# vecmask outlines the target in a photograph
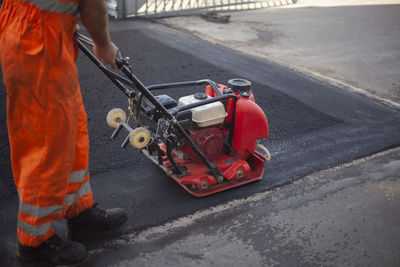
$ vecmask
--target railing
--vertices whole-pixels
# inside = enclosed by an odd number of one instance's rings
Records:
[[[211,11],[220,12],[224,11],[245,10],[282,6],[296,3],[296,0],[218,0],[107,0],[108,10],[109,8],[109,14],[117,18],[124,18],[144,16],[151,17],[157,16],[158,17],[171,16],[183,14],[189,14],[204,11]]]

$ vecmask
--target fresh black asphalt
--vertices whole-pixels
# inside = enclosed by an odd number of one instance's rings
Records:
[[[234,199],[241,198],[290,182],[307,174],[372,154],[400,144],[400,113],[365,98],[297,73],[278,65],[214,45],[155,23],[144,21],[111,22],[112,37],[124,56],[129,56],[137,76],[146,84],[204,79],[208,78],[224,84],[229,78],[241,77],[251,80],[256,101],[266,113],[270,124],[270,137],[262,142],[272,151],[272,160],[266,164],[263,180],[238,188],[200,199],[192,197],[141,154],[132,148],[123,149],[119,147],[123,140],[121,136],[115,140],[109,139],[112,131],[105,122],[106,113],[113,107],[127,108],[126,97],[83,55],[79,56],[78,65],[83,96],[89,119],[91,180],[96,200],[106,207],[122,206],[129,212],[129,224],[124,228],[125,232],[138,231],[151,226],[163,224],[172,219]],[[5,242],[0,243],[0,255],[5,255],[6,261],[13,262],[15,244],[17,197],[12,181],[5,117],[6,103],[4,86],[0,84],[0,176],[0,234]],[[167,94],[175,98],[203,90],[205,88],[184,88],[154,93]]]

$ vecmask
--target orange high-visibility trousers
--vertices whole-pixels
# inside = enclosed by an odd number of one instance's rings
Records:
[[[0,13],[0,59],[7,95],[7,117],[13,174],[20,200],[17,231],[19,243],[28,246],[37,246],[54,234],[52,223],[59,218],[72,218],[93,205],[92,193],[89,182],[88,161],[88,145],[87,119],[81,96],[76,65],[77,48],[73,36],[77,18],[75,13],[79,7],[78,0],[69,1],[49,0],[5,0]]]

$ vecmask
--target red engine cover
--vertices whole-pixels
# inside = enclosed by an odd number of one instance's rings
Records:
[[[193,130],[192,128],[190,136],[191,138],[200,149],[207,159],[211,160],[215,159],[216,156],[222,152],[224,141],[224,136],[221,130],[215,127],[209,127],[200,129]],[[191,159],[195,161],[202,161],[197,154],[188,143],[186,143],[178,149]]]
[[[235,156],[242,159],[246,159],[251,153],[254,153],[255,149],[256,140],[268,137],[269,133],[269,127],[267,118],[263,110],[255,103],[254,94],[250,91],[250,97],[243,97],[237,92],[232,92],[239,97],[236,106],[236,113],[232,147],[236,152]],[[225,120],[227,122],[231,122],[234,108],[234,102],[232,99],[228,99],[225,106],[228,115]],[[211,86],[207,86],[206,91],[207,94],[212,97],[217,97]],[[219,90],[223,93],[227,88],[226,86],[219,84]]]
[[[269,127],[267,119],[265,114],[261,108],[254,102],[250,98],[246,98],[240,97],[236,105],[236,114],[233,141],[232,145],[234,150],[236,150],[236,156],[242,159],[246,159],[251,153],[254,153],[255,149],[256,140],[268,137],[269,133]]]

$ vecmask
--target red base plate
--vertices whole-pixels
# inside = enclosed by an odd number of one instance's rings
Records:
[[[225,178],[223,182],[219,184],[216,182],[214,177],[208,173],[205,165],[201,162],[196,162],[189,160],[181,160],[178,158],[173,157],[178,166],[183,166],[187,169],[186,176],[180,177],[173,175],[169,176],[172,178],[188,192],[195,197],[203,197],[232,188],[240,186],[254,181],[261,180],[264,172],[264,165],[265,157],[256,151],[245,160],[230,157],[223,154],[218,155],[212,162],[219,167]],[[172,165],[165,156],[162,161],[167,168],[172,168]],[[165,152],[165,147],[161,146],[159,147]]]

